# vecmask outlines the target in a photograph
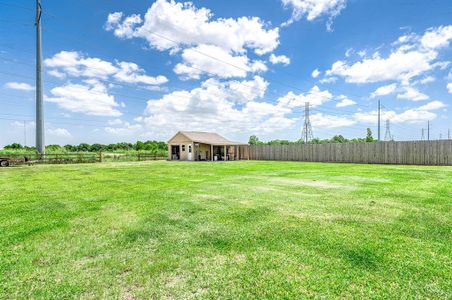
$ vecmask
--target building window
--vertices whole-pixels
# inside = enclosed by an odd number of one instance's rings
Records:
[[[191,153],[192,153],[192,147],[190,144],[188,147],[188,152]]]
[[[185,145],[182,145],[182,152],[185,152]]]

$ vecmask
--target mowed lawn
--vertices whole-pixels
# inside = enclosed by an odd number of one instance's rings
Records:
[[[61,298],[178,299],[201,298],[219,299],[258,298],[276,299],[287,298],[417,298],[452,299],[452,167],[431,167],[244,161],[221,163],[160,162],[37,166],[0,169],[0,299],[23,298]]]

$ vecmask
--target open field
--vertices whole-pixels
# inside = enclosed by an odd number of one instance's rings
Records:
[[[390,298],[452,298],[452,167],[429,167],[249,161],[220,163],[185,163],[159,161],[145,162],[21,167],[0,169],[0,298],[148,298],[297,298],[301,297]]]

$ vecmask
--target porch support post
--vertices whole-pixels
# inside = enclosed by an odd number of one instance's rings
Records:
[[[223,160],[226,161],[227,157],[227,151],[226,153],[227,149],[226,144],[224,147],[224,156]]]
[[[240,146],[239,145],[235,146],[237,147],[237,160],[240,160]]]
[[[210,156],[212,162],[214,160],[213,153],[213,145],[211,145],[211,149],[210,153],[211,157]]]

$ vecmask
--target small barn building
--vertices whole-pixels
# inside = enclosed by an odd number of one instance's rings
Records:
[[[172,137],[168,142],[168,159],[171,160],[194,161],[205,161],[228,160],[240,160],[241,155],[240,152],[240,148],[246,144],[235,142],[228,140],[217,133],[207,132],[184,131],[180,131]]]

